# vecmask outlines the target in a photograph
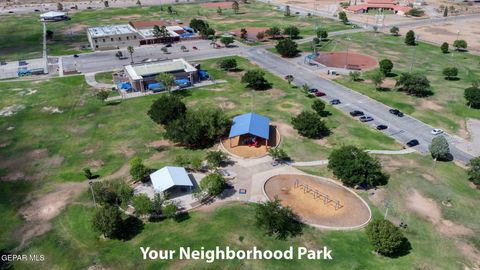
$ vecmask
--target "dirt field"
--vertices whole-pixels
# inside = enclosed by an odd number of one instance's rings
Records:
[[[425,40],[431,42],[440,44],[444,42],[448,42],[451,47],[453,43],[457,38],[457,34],[459,30],[459,39],[464,39],[468,44],[468,50],[480,53],[480,30],[477,25],[480,25],[480,16],[479,18],[467,20],[459,20],[455,22],[451,22],[424,26],[414,28],[415,32],[420,35],[420,40]],[[404,32],[408,30],[405,28]]]
[[[259,147],[255,147],[241,144],[240,143],[244,136],[237,136],[239,137],[232,138],[230,143],[230,139],[226,138],[222,142],[223,147],[229,152],[237,156],[247,158],[251,158],[260,157],[266,155],[268,151],[265,140],[261,139],[260,138]],[[270,126],[270,133],[269,131],[270,136],[268,144],[268,147],[276,147],[280,142],[280,135],[277,131],[276,126]]]
[[[247,39],[252,40],[257,40],[257,39],[256,35],[261,32],[264,32],[270,28],[268,27],[249,27],[245,28],[247,32]],[[233,33],[235,36],[240,37],[241,35],[241,30],[239,27],[238,29],[234,29],[229,32]]]
[[[376,59],[369,56],[364,55],[351,52],[341,52],[323,53],[323,52],[314,60],[328,67],[345,68],[347,65],[353,67],[357,67],[362,70],[367,70],[376,67],[377,63]]]
[[[265,191],[270,200],[274,199],[276,195],[280,199],[282,204],[291,207],[294,212],[304,221],[310,224],[331,227],[344,228],[360,226],[369,220],[370,216],[370,211],[367,205],[362,202],[358,197],[345,188],[327,180],[305,175],[278,175],[269,179],[265,184]],[[300,184],[307,185],[312,188],[317,189],[321,192],[328,195],[330,199],[338,200],[342,207],[335,211],[335,203],[331,202],[324,204],[323,197],[314,199],[313,193],[305,193],[301,187],[294,188],[294,184],[298,178]]]

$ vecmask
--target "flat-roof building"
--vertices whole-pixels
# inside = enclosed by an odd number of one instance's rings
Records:
[[[122,25],[109,25],[105,26],[93,27],[87,29],[87,35],[92,49],[98,50],[99,49],[116,49],[129,46],[137,46],[141,43],[138,41],[142,38],[135,29],[128,24]]]
[[[198,69],[193,66],[182,58],[170,60],[129,65],[124,66],[124,71],[133,89],[137,91],[145,91],[146,89],[153,90],[154,87],[158,87],[159,85],[155,78],[159,73],[169,73],[175,76],[177,85],[181,87],[191,85],[199,81]]]
[[[71,19],[65,14],[67,13],[55,11],[49,11],[51,12],[47,12],[40,15],[40,19],[41,21],[50,22],[67,20]]]

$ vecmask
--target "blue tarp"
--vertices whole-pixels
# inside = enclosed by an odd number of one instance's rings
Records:
[[[183,26],[182,28],[187,31],[190,32],[192,32],[193,34],[194,31],[195,30],[188,26]]]
[[[199,76],[201,80],[208,79],[209,77],[209,75],[207,71],[203,70],[199,70]]]
[[[163,89],[165,88],[163,84],[161,83],[151,83],[149,84],[148,84],[147,88],[150,90],[159,89]]]
[[[185,32],[187,33],[183,33],[179,34],[179,36],[184,37],[189,37],[195,35],[192,33]]]
[[[124,83],[119,83],[118,85],[120,89],[128,90],[133,88],[132,87],[130,83],[128,82],[122,82]]]
[[[190,86],[190,80],[186,79],[177,79],[179,80],[175,80],[175,82],[178,86],[183,87]]]
[[[229,138],[230,138],[246,134],[249,134],[263,138],[269,140],[269,131],[270,119],[266,117],[252,112],[253,113],[249,113],[237,116],[233,119],[233,123],[230,131]]]

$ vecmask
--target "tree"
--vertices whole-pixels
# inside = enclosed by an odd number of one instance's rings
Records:
[[[269,148],[268,152],[272,158],[276,161],[283,161],[288,160],[290,159],[287,153],[282,149],[277,147],[278,148]]]
[[[322,41],[328,38],[328,32],[326,30],[322,29],[318,29],[316,33],[317,37],[321,39],[319,40],[323,40]]]
[[[201,202],[208,198],[208,193],[204,190],[198,187],[197,187],[192,190],[192,195],[196,200]]]
[[[195,32],[202,32],[209,28],[209,24],[207,22],[200,19],[192,19],[189,24],[192,29],[194,29]]]
[[[202,107],[196,110],[188,110],[184,117],[175,120],[166,125],[166,137],[176,143],[178,143],[190,148],[196,149],[208,147],[212,146],[216,142],[223,136],[225,135],[231,123],[229,119],[221,109],[215,108]]]
[[[279,28],[275,26],[274,26],[270,28],[265,31],[265,34],[269,35],[272,39],[274,39],[281,34],[281,32],[280,28]]]
[[[283,34],[287,36],[288,36],[292,39],[296,39],[299,38],[300,30],[295,26],[289,26],[285,28],[284,27]]]
[[[339,19],[345,24],[347,24],[349,21],[347,17],[347,15],[344,11],[340,11],[338,14]]]
[[[225,45],[225,47],[227,47],[231,44],[234,43],[234,38],[232,37],[221,37],[220,40],[221,43]]]
[[[415,46],[416,44],[416,39],[415,32],[413,30],[409,30],[406,35],[405,38],[405,44],[409,46]]]
[[[152,214],[157,215],[157,216],[162,214],[163,209],[163,205],[166,200],[166,196],[165,193],[161,192],[163,193],[155,193],[154,198],[152,202]]]
[[[480,108],[480,88],[477,86],[473,86],[464,90],[464,96],[467,101],[467,105],[468,105],[472,108]]]
[[[316,37],[312,39],[313,44],[312,45],[312,49],[313,51],[314,47],[320,43],[320,39],[317,37]]]
[[[181,48],[182,52],[188,52],[188,50],[186,46],[185,45],[181,45],[180,50]]]
[[[383,82],[385,78],[385,77],[384,73],[380,70],[375,70],[368,76],[369,78],[374,84],[376,88],[376,89],[380,89],[380,87]]]
[[[238,1],[234,0],[236,1],[233,1],[232,6],[232,8],[235,14],[238,14],[239,12],[239,7],[240,9]]]
[[[234,70],[238,67],[237,62],[235,58],[226,58],[219,61],[219,67],[223,69],[224,70]]]
[[[443,135],[438,136],[433,138],[431,143],[429,146],[429,150],[431,154],[435,161],[438,160],[446,160],[451,157],[450,156],[450,152],[449,145],[446,139]]]
[[[248,38],[248,34],[246,29],[245,28],[241,28],[240,33],[240,38],[246,40]]]
[[[277,45],[275,47],[278,53],[283,57],[295,57],[298,53],[298,46],[296,42],[289,38],[287,38],[279,41]]]
[[[200,182],[200,186],[202,190],[204,190],[211,196],[216,196],[223,192],[225,186],[225,182],[223,177],[221,174],[217,173],[211,173],[203,178]]]
[[[214,37],[216,32],[215,31],[213,28],[208,28],[203,31],[201,31],[201,34],[205,37],[212,38]]]
[[[466,50],[467,48],[467,42],[464,40],[455,40],[453,44],[453,45],[456,49],[457,51]]]
[[[269,88],[270,87],[270,83],[266,80],[264,76],[264,72],[260,70],[249,70],[242,76],[241,81],[242,83],[246,83],[248,88],[250,88],[256,90],[264,90]]]
[[[129,46],[128,45],[127,50],[130,55],[132,65],[134,63],[133,58],[133,54],[135,51],[134,47],[133,46]]]
[[[96,96],[99,100],[103,102],[104,101],[109,97],[110,93],[110,91],[102,89],[103,90],[100,90],[96,91]]]
[[[308,111],[302,111],[301,113],[292,119],[292,125],[302,136],[314,139],[319,139],[324,137],[330,134],[330,131],[323,120],[317,113]]]
[[[277,197],[274,201],[269,201],[256,204],[255,209],[255,214],[256,224],[260,229],[264,230],[267,235],[272,236],[274,235],[277,239],[285,240],[289,237],[293,237],[302,233],[302,224],[298,221],[298,217],[294,213],[289,207],[282,207]]]
[[[226,154],[224,152],[220,151],[208,151],[206,155],[206,160],[209,167],[214,169],[219,167],[221,164],[223,162],[228,158]]]
[[[386,76],[388,76],[391,72],[394,66],[392,61],[388,59],[384,59],[380,61],[379,64],[380,71]]]
[[[329,157],[328,167],[336,177],[342,181],[345,186],[354,187],[357,185],[367,187],[375,187],[380,185],[384,185],[388,183],[389,176],[385,173],[382,170],[381,164],[377,158],[371,156],[362,149],[360,149],[354,146],[343,146],[334,150],[333,150]]]
[[[145,194],[141,193],[142,194],[135,195],[132,200],[132,204],[135,209],[135,213],[140,216],[146,215],[152,212],[153,206],[152,202],[149,197]]]
[[[175,12],[172,7],[173,6],[167,6],[167,11],[169,15],[170,13],[170,15],[174,13]]]
[[[265,33],[263,32],[258,32],[256,35],[257,40],[263,40],[265,37]]]
[[[111,238],[115,236],[119,233],[119,229],[121,228],[122,222],[120,211],[116,206],[107,205],[97,209],[92,220],[92,226],[93,230],[99,232],[105,237]]]
[[[349,74],[350,79],[353,81],[359,81],[361,78],[361,73],[358,71],[350,71]]]
[[[292,75],[287,75],[286,74],[285,79],[288,83],[290,85],[294,79],[294,76]]]
[[[51,30],[46,30],[46,39],[48,40],[52,40],[54,35],[54,32]]]
[[[325,116],[325,110],[326,104],[320,99],[315,99],[311,107],[319,116]]]
[[[164,206],[163,211],[162,210],[164,216],[167,218],[174,218],[176,216],[177,210],[177,205],[172,202],[169,202]]]
[[[399,228],[394,225],[388,220],[374,220],[368,224],[366,228],[366,234],[369,242],[374,248],[377,253],[388,256],[391,256],[399,253],[408,241],[403,235]]]
[[[129,172],[134,181],[140,181],[145,182],[143,181],[148,181],[147,177],[149,176],[149,169],[143,164],[143,160],[139,157],[134,157],[130,162],[130,168]]]
[[[476,158],[471,159],[467,165],[468,167],[467,173],[469,178],[467,179],[473,183],[478,186],[480,185],[480,157],[476,157]]]
[[[446,42],[442,43],[442,44],[440,48],[442,52],[443,53],[445,54],[449,52],[449,44]]]
[[[169,73],[159,73],[155,78],[158,82],[162,83],[167,91],[171,93],[171,89],[176,85],[175,82],[175,77],[173,74]]]
[[[186,106],[178,96],[172,95],[162,95],[153,102],[148,112],[147,113],[150,118],[157,124],[166,125],[172,121],[176,119],[180,118],[184,116],[186,112]]]
[[[450,80],[457,78],[458,73],[458,69],[455,67],[447,67],[443,69],[442,73],[445,77],[445,79]]]
[[[218,15],[222,15],[222,8],[220,7],[217,8],[217,13]]]
[[[155,38],[165,38],[170,36],[170,34],[166,27],[167,26],[158,27],[160,26],[156,25],[153,28],[153,34]]]
[[[118,202],[117,189],[115,185],[112,181],[97,181],[92,184],[92,187],[94,195],[96,202],[102,205],[113,205],[117,203]]]
[[[58,11],[62,11],[63,10],[63,6],[62,3],[57,3],[57,9]]]
[[[107,8],[109,7],[109,2],[108,1],[104,1],[104,7]]]
[[[122,181],[122,182],[119,183],[116,190],[116,194],[119,200],[122,207],[126,207],[130,200],[132,199],[134,192],[133,188],[129,186],[129,185]]]
[[[140,0],[137,0],[136,5],[140,7],[142,6],[142,4]]]
[[[291,12],[290,7],[289,5],[286,5],[285,8],[284,16],[288,17],[291,16]]]
[[[419,8],[413,8],[408,11],[404,13],[406,14],[404,15],[408,15],[414,17],[420,17],[424,15],[425,13],[425,11]]]
[[[433,94],[430,88],[430,82],[425,75],[417,73],[403,73],[397,81],[395,86],[398,87],[400,91],[405,91],[407,94],[419,97],[423,97],[428,96]]]
[[[394,36],[398,36],[399,34],[399,28],[396,26],[394,26],[390,28],[390,33]]]
[[[448,7],[446,6],[444,10],[443,17],[447,17],[448,15]]]
[[[85,168],[83,169],[84,175],[86,178],[86,179],[90,180],[94,178],[94,176],[90,169],[91,168]]]

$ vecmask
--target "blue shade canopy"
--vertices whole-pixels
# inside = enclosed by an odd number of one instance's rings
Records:
[[[155,191],[159,192],[163,192],[172,187],[177,186],[188,186],[192,187],[193,185],[186,171],[183,167],[176,167],[166,166],[159,170],[151,174],[150,173],[150,178]]]
[[[249,113],[237,116],[233,119],[233,123],[230,131],[229,138],[230,138],[246,134],[250,134],[268,140],[269,138],[269,131],[270,119],[264,116],[258,114],[252,113]]]

